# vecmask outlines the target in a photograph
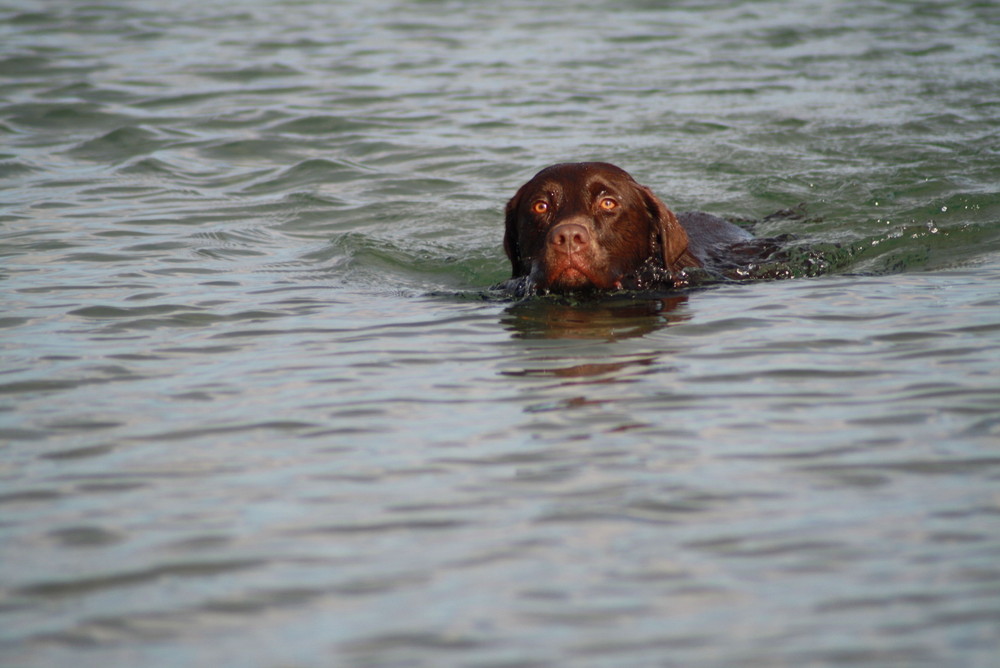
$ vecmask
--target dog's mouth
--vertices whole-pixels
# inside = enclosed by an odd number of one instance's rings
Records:
[[[575,266],[570,266],[565,268],[553,278],[552,283],[570,286],[577,287],[594,282],[590,275],[586,272]]]
[[[598,289],[603,290],[621,288],[621,282],[616,277],[604,276],[594,271],[583,263],[577,262],[571,258],[557,267],[552,267],[546,274],[547,280],[543,281],[541,287],[545,289],[558,291],[563,290]]]

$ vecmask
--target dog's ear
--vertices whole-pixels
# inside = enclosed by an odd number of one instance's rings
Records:
[[[511,263],[512,269],[512,277],[516,278],[528,272],[522,270],[522,262],[520,244],[518,232],[518,212],[523,190],[519,190],[507,204],[505,212],[505,231],[503,243],[505,251]]]
[[[678,221],[676,216],[648,187],[640,185],[638,187],[653,223],[653,231],[661,251],[664,268],[672,274],[677,273],[687,267],[698,267],[701,263],[688,251],[689,242],[688,235]]]

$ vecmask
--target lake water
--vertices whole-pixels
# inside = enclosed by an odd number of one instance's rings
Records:
[[[995,1],[546,2],[248,0],[221,2],[0,0],[0,665],[34,666],[363,666],[994,667],[1000,654],[1000,11]],[[759,235],[790,235],[797,279],[724,284],[674,295],[623,295],[577,304],[543,298],[513,303],[487,291],[510,272],[502,247],[503,205],[521,183],[547,163],[604,159],[626,168],[674,208],[758,221],[781,209],[797,211],[756,225]]]

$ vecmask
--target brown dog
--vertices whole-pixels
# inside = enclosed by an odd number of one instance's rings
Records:
[[[686,284],[684,269],[702,267],[729,246],[754,239],[751,234],[726,221],[704,213],[687,213],[676,216],[650,189],[637,183],[627,172],[606,162],[561,163],[545,168],[519,189],[506,208],[504,247],[512,266],[512,279],[503,286],[522,295],[532,293],[679,287]]]

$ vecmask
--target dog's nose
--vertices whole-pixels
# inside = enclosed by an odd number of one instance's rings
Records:
[[[547,241],[550,246],[557,251],[568,254],[580,251],[590,245],[591,239],[590,233],[586,227],[582,225],[574,223],[563,223],[551,229],[548,235]]]

